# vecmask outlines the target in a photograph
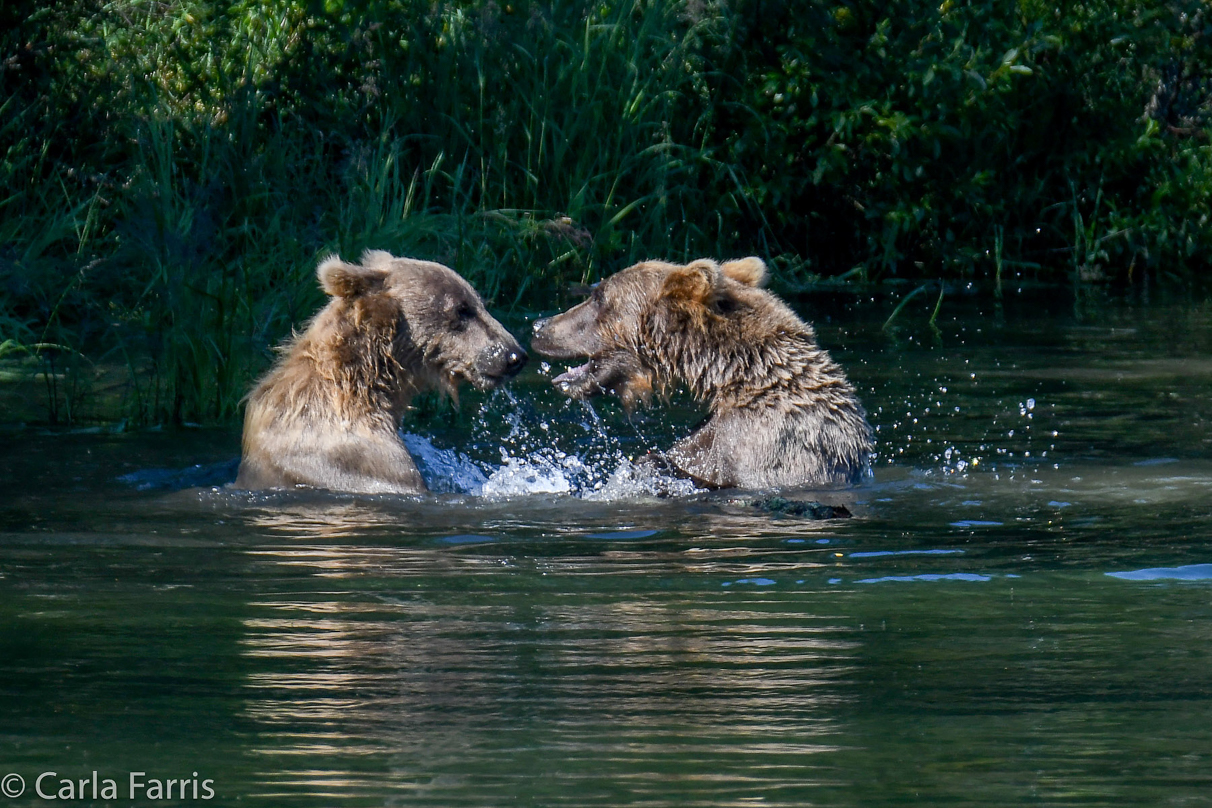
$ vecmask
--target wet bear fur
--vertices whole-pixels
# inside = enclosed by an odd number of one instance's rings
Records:
[[[652,393],[683,385],[710,410],[707,421],[665,454],[668,462],[701,485],[755,489],[832,486],[855,483],[868,472],[873,436],[854,390],[841,369],[816,342],[813,330],[776,296],[763,288],[768,273],[762,260],[751,257],[721,264],[705,258],[684,266],[651,260],[621,271],[599,283],[587,300],[562,314],[535,323],[532,349],[556,359],[590,358],[588,362],[557,377],[553,383],[573,399],[615,393],[628,408],[651,399]]]
[[[487,313],[476,291],[451,269],[436,263],[396,257],[381,251],[367,251],[358,266],[332,256],[320,263],[317,273],[322,289],[332,298],[304,330],[281,348],[281,358],[248,396],[243,437],[243,453],[235,486],[248,489],[306,486],[361,493],[418,493],[427,490],[414,462],[396,432],[403,413],[416,393],[437,388],[455,397],[463,380],[482,390],[491,388],[518,372],[527,355],[505,328]]]

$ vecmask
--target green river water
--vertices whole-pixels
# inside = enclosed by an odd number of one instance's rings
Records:
[[[556,397],[537,360],[508,392],[465,397],[460,418],[405,427],[439,494],[419,499],[235,492],[212,484],[229,479],[240,436],[229,431],[47,433],[31,427],[0,432],[0,772],[19,806],[52,804],[306,806],[1021,806],[1212,806],[1212,306],[1124,301],[1076,309],[1067,289],[1018,302],[947,301],[935,334],[907,311],[900,330],[880,330],[889,306],[854,297],[818,295],[796,302],[858,387],[880,441],[872,480],[851,491],[803,495],[849,506],[855,518],[818,522],[761,512],[726,493],[655,498],[617,472],[621,457],[685,434],[698,415],[679,401],[628,418],[609,401],[588,408]],[[138,782],[189,780],[158,801],[145,784],[130,795],[131,772]],[[117,796],[92,798],[93,772],[101,790],[112,779]]]

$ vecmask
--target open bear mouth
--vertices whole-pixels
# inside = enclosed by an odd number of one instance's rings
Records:
[[[653,378],[652,372],[645,368],[638,358],[625,351],[611,351],[592,356],[583,364],[569,368],[551,381],[554,386],[562,393],[570,398],[584,400],[607,394],[618,395],[628,409],[638,402],[646,402],[652,389]]]
[[[464,368],[460,367],[448,370],[445,375],[448,389],[457,390],[461,383],[467,383],[479,391],[486,392],[493,389],[499,385],[503,379],[485,374],[473,368]]]
[[[591,373],[593,360],[591,359],[583,364],[575,367],[570,368],[553,379],[553,384],[564,386],[584,382],[586,377]]]
[[[447,377],[453,386],[457,386],[461,382],[466,382],[479,391],[486,392],[496,389],[506,383],[513,375],[508,373],[489,373],[473,368],[459,369],[448,371]]]
[[[570,368],[552,380],[553,385],[564,394],[572,398],[582,399],[596,396],[604,393],[601,376],[602,372],[602,367],[596,359],[591,357],[588,361],[581,365]]]
[[[463,377],[474,387],[483,392],[491,391],[503,385],[511,377],[507,374],[492,374],[480,372],[474,372]]]

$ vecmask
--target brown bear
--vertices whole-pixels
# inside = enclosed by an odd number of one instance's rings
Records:
[[[332,298],[303,331],[283,346],[281,358],[248,396],[243,437],[243,454],[235,486],[250,489],[301,485],[360,493],[420,493],[427,488],[397,432],[400,419],[415,393],[436,388],[456,397],[459,382],[465,380],[480,389],[490,389],[520,371],[528,356],[506,329],[488,313],[475,290],[454,271],[438,263],[395,257],[383,251],[367,251],[358,266],[331,256],[318,265],[319,283]]]
[[[707,258],[683,265],[648,260],[601,280],[587,300],[559,315],[534,323],[532,349],[558,360],[588,357],[589,361],[554,378],[554,384],[568,396],[581,399],[609,392],[619,395],[627,408],[650,399],[652,392],[683,384],[711,410],[705,423],[671,449],[665,457],[681,473],[708,487],[772,488],[830,486],[857,482],[868,470],[873,434],[853,389],[841,369],[815,341],[814,332],[775,295],[762,288],[768,273],[762,260],[752,257],[719,264]]]

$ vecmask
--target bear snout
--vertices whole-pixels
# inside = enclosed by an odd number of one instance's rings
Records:
[[[482,351],[477,358],[476,365],[476,370],[479,376],[487,382],[490,386],[494,386],[505,379],[515,376],[524,367],[528,360],[528,355],[520,346],[515,343],[511,345],[499,344],[491,346]]]
[[[534,322],[532,326],[532,348],[543,353],[542,345],[544,341],[550,341],[546,331],[554,318],[542,318]]]
[[[532,328],[531,348],[541,354],[556,359],[570,359],[583,356],[591,356],[601,349],[600,341],[597,339],[592,320],[581,316],[575,310],[557,316],[541,319],[535,322]]]
[[[544,355],[550,355],[549,350],[551,341],[548,330],[553,318],[542,318],[534,322],[532,326],[531,348]]]

